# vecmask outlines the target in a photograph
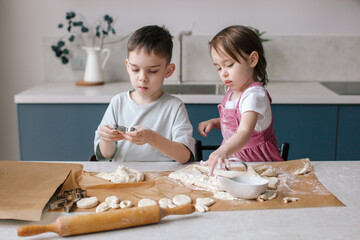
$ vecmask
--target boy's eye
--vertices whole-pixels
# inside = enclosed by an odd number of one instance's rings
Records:
[[[159,71],[157,70],[149,70],[149,73],[157,73]]]
[[[138,69],[134,68],[130,69],[134,72],[136,72],[140,70]]]

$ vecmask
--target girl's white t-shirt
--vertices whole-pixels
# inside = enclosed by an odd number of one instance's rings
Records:
[[[267,129],[270,125],[272,120],[272,115],[270,103],[269,99],[267,95],[267,91],[262,87],[255,86],[249,88],[242,94],[239,105],[239,109],[241,114],[242,114],[248,111],[253,111],[259,113],[259,116],[255,128],[256,131],[263,131]],[[232,109],[236,108],[237,103],[239,99],[231,100],[230,102],[228,98],[225,105],[225,109]],[[230,93],[229,99],[231,95]]]

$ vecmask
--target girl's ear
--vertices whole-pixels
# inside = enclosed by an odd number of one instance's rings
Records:
[[[257,51],[254,51],[250,54],[249,59],[250,63],[250,67],[255,67],[257,64],[259,60],[259,55]]]
[[[165,78],[168,78],[174,73],[175,69],[175,64],[170,63],[170,64],[167,65],[166,70]]]

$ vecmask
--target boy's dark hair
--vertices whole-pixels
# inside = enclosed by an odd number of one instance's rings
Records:
[[[171,63],[173,45],[172,38],[173,38],[170,33],[165,27],[161,27],[154,25],[145,26],[135,31],[131,36],[128,42],[127,46],[128,56],[131,51],[138,49],[144,49],[149,55],[153,51],[157,56],[166,58],[167,64]]]
[[[259,56],[259,60],[257,64],[254,69],[254,80],[260,82],[264,87],[268,82],[266,70],[266,65],[267,65],[262,44],[258,36],[254,30],[248,27],[238,25],[234,25],[226,28],[221,31],[209,42],[210,51],[212,47],[215,51],[220,52],[222,47],[226,54],[227,54],[236,61],[240,62],[239,56],[244,59],[243,53],[250,55],[253,51],[257,52]]]

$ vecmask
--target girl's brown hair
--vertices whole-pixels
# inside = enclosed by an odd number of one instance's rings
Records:
[[[248,27],[243,26],[239,25],[234,25],[226,28],[221,31],[209,42],[210,50],[213,48],[215,51],[220,52],[224,50],[226,54],[227,54],[236,61],[240,63],[240,57],[246,60],[243,53],[250,55],[254,50],[259,54],[259,59],[257,64],[254,69],[254,75],[253,73],[254,80],[260,82],[265,87],[269,80],[268,81],[266,70],[267,65],[262,44],[260,40],[255,31]]]

